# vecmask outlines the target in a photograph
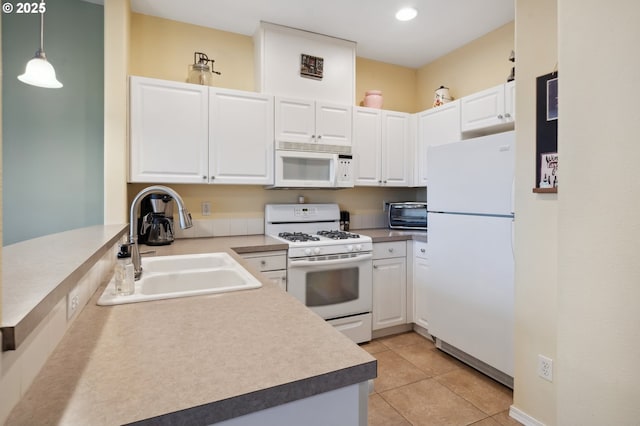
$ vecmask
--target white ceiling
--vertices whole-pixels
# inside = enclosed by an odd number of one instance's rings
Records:
[[[260,21],[264,21],[332,36],[357,42],[357,56],[413,68],[418,68],[509,22],[514,19],[514,0],[283,0],[131,0],[132,10],[135,12],[246,35],[254,35]],[[405,22],[397,21],[394,16],[396,11],[403,6],[414,6],[418,11],[418,15],[413,21]],[[510,52],[504,52],[506,60]]]

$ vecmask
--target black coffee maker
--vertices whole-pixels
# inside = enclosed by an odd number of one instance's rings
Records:
[[[173,197],[163,194],[151,194],[143,198],[140,209],[140,217],[138,220],[138,242],[151,246],[166,245],[170,244],[174,241],[173,222]]]

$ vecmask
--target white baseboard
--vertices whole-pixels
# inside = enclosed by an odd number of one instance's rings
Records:
[[[513,418],[521,423],[526,426],[546,426],[545,424],[539,421],[525,413],[519,409],[512,405],[509,411],[509,416]]]

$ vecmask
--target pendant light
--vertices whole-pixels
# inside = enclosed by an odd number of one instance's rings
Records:
[[[44,13],[40,12],[40,47],[37,51],[34,58],[29,61],[26,66],[25,72],[17,77],[21,81],[27,84],[45,88],[59,88],[63,87],[63,84],[57,80],[55,71],[52,65],[47,61],[44,49],[44,38],[43,34],[44,20]],[[41,0],[41,11],[44,1],[45,0]]]

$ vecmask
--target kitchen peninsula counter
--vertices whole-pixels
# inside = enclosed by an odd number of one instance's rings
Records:
[[[97,306],[96,301],[103,291],[101,286],[67,332],[27,392],[7,419],[7,425],[42,424],[71,424],[111,425],[138,422],[142,424],[208,424],[254,412],[364,382],[376,376],[376,360],[294,298],[266,279],[259,278],[264,285],[259,289],[112,306]],[[265,236],[176,240],[171,246],[153,247],[157,255],[227,251],[249,271],[260,277],[232,248],[239,252],[285,250],[287,245]]]

